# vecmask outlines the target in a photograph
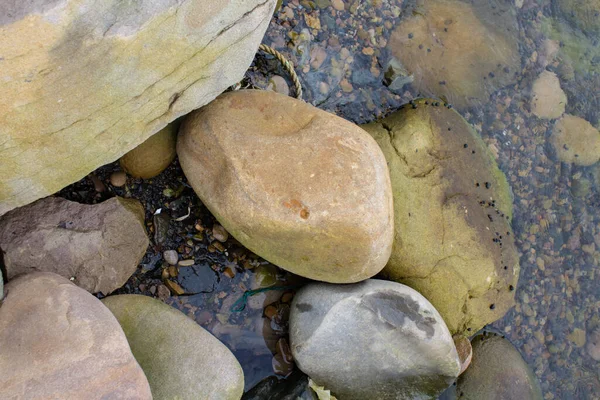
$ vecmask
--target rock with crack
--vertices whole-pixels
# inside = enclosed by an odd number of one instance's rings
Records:
[[[210,104],[191,114],[183,122],[178,139],[177,150],[182,168],[194,190],[227,231],[250,250],[274,264],[293,273],[312,279],[336,283],[349,283],[364,280],[380,272],[390,256],[393,233],[393,210],[390,181],[384,156],[374,140],[363,130],[349,122],[296,99],[272,92],[253,90],[226,93]]]
[[[407,286],[394,282],[370,279],[359,283],[348,285],[337,285],[314,283],[303,288],[294,296],[290,316],[290,342],[294,359],[300,369],[312,378],[318,386],[323,386],[338,398],[348,400],[376,399],[381,400],[414,399],[434,399],[454,381],[460,372],[461,364],[451,335],[439,313],[422,295]]]
[[[519,273],[519,260],[511,229],[512,199],[508,183],[481,138],[457,112],[433,100],[423,99],[405,107],[381,121],[363,126],[379,143],[388,161],[394,197],[395,239],[391,257],[383,272],[390,278],[411,286],[422,294],[436,307],[453,333],[475,332],[485,325],[503,316],[514,303],[514,295]]]
[[[239,81],[252,60],[270,20],[277,0],[188,0],[138,1],[45,0],[0,2],[0,113],[0,214],[48,195],[81,178],[100,166],[117,159],[178,117],[209,102],[229,86]]]
[[[114,316],[97,298],[74,285],[66,279],[52,273],[38,272],[16,278],[7,284],[7,294],[0,310],[0,346],[2,353],[0,360],[0,386],[3,399],[85,399],[96,400],[107,399],[138,400],[153,399],[148,381],[131,351],[126,337]]]
[[[10,212],[0,218],[0,248],[3,254],[8,281],[18,275],[38,271],[53,272],[73,281],[77,285],[92,293],[100,292],[107,294],[121,287],[134,272],[145,253],[149,242],[144,225],[144,211],[142,205],[136,200],[116,197],[96,205],[85,205],[58,198],[50,197]]]
[[[515,9],[509,2],[496,0],[480,1],[445,0],[418,0],[412,13],[406,12],[407,17],[401,22],[391,36],[388,46],[392,54],[414,77],[414,85],[418,91],[427,95],[443,96],[452,104],[461,108],[481,104],[488,101],[490,94],[501,88],[516,82],[516,75],[519,71],[521,63],[518,44],[518,25]]]

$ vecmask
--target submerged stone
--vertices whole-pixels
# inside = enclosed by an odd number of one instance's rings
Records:
[[[567,114],[557,121],[553,129],[550,141],[553,146],[560,161],[568,163],[573,163],[577,165],[588,166],[594,164],[600,160],[600,131],[592,126],[588,121],[576,116]]]
[[[461,366],[452,337],[440,315],[422,295],[407,286],[394,282],[370,279],[359,283],[348,285],[336,285],[317,283],[307,285],[296,294],[292,303],[290,318],[290,343],[295,362],[302,371],[311,377],[318,386],[323,386],[338,398],[348,400],[378,399],[382,400],[435,398],[450,385],[459,374]]]
[[[225,93],[207,106],[189,115],[182,125],[177,147],[180,162],[185,175],[200,198],[229,233],[250,250],[274,264],[295,274],[313,279],[337,283],[349,283],[366,279],[381,271],[390,255],[393,232],[393,209],[389,175],[383,154],[373,139],[356,125],[301,101],[272,92],[252,90]]]
[[[538,77],[533,84],[532,91],[531,107],[532,111],[537,117],[545,119],[551,119],[558,118],[564,113],[567,102],[567,98],[564,92],[561,88],[559,80],[555,73],[548,71],[543,71]]]
[[[395,234],[392,255],[383,272],[388,277],[416,289],[436,307],[453,333],[475,332],[485,325],[502,317],[514,303],[514,292],[519,274],[519,257],[514,243],[510,221],[512,217],[512,200],[508,183],[481,138],[457,112],[433,100],[419,100],[378,122],[363,126],[379,143],[388,161],[394,197]]]
[[[459,378],[457,385],[457,396],[462,400],[505,399],[534,400],[542,400],[542,395],[537,378],[515,347],[507,340],[499,336],[486,334],[477,336],[472,340],[473,358],[470,366]]]
[[[600,0],[558,0],[557,2],[565,17],[586,33],[592,35],[600,33]]]
[[[520,69],[520,56],[518,50],[518,26],[514,9],[511,4],[494,0],[475,2],[466,2],[458,0],[418,0],[412,14],[402,20],[390,38],[389,47],[393,56],[402,63],[409,73],[414,75],[414,86],[422,93],[446,98],[451,104],[462,107],[484,103],[494,91],[516,82],[516,74]]]

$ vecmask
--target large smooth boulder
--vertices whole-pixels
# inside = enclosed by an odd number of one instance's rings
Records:
[[[228,232],[250,250],[274,264],[295,274],[312,279],[336,283],[358,282],[377,274],[384,266],[390,255],[393,233],[393,212],[390,182],[384,156],[373,139],[356,125],[296,99],[272,92],[250,90],[226,93],[208,105],[188,116],[181,127],[177,150],[184,173],[197,194]]]
[[[471,365],[459,378],[457,385],[457,394],[461,400],[505,400],[509,399],[530,400],[542,400],[542,395],[538,380],[517,349],[507,340],[499,336],[486,334],[476,336],[472,341],[473,355]]]
[[[149,242],[144,225],[144,211],[142,205],[136,200],[116,197],[96,205],[85,205],[59,198],[49,197],[12,211],[0,218],[0,250],[2,251],[8,280],[18,275],[38,271],[53,272],[73,281],[77,285],[92,293],[100,292],[107,294],[123,286],[136,269],[146,251]]]
[[[322,283],[314,283],[304,287],[294,296],[290,316],[290,342],[294,359],[299,368],[313,379],[316,384],[330,390],[338,398],[346,400],[433,399],[449,386],[459,374],[461,367],[452,337],[440,315],[422,295],[407,286],[394,282],[371,279],[356,284],[346,285],[334,285]]]
[[[590,124],[589,122],[582,118],[568,114],[566,114],[556,122],[551,134],[550,141],[560,161],[583,166],[588,166],[594,164],[600,160],[600,131]]]
[[[101,301],[114,315],[122,326],[133,353],[147,376],[155,400],[168,399],[192,400],[199,399],[224,400],[239,400],[243,394],[244,378],[242,368],[232,353],[217,339],[191,319],[179,311],[155,299],[139,295],[119,295],[107,297]]]
[[[121,327],[109,310],[95,297],[56,274],[38,272],[17,278],[7,284],[7,295],[0,309],[0,391],[2,399],[130,399],[134,400],[152,399],[149,384],[142,370],[133,356]]]
[[[406,12],[406,16],[392,34],[388,46],[392,54],[406,69],[408,73],[414,75],[414,85],[419,92],[445,98],[454,105],[461,108],[487,102],[491,93],[516,81],[516,75],[520,69],[520,58],[518,46],[519,28],[514,7],[510,2],[494,0],[469,2],[460,0],[418,0],[413,13]]]
[[[0,1],[0,160],[0,215],[12,209],[53,193],[101,166],[117,159],[178,117],[209,102],[229,86],[240,80],[253,58],[270,20],[276,0],[163,0],[159,1],[83,0]]]
[[[393,252],[384,271],[385,275],[416,289],[436,307],[453,333],[475,332],[487,324],[503,316],[514,303],[514,295],[519,273],[519,256],[514,243],[510,222],[512,215],[512,200],[508,183],[481,138],[457,112],[434,101],[425,99],[406,106],[381,121],[363,126],[377,140],[387,159],[390,171],[394,196],[395,233]]]

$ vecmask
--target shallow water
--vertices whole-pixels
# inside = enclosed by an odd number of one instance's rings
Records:
[[[466,11],[440,21],[432,20],[426,30],[401,30],[432,10],[419,1],[302,1],[285,1],[273,18],[263,41],[290,58],[302,83],[305,101],[359,124],[381,118],[414,98],[430,95],[451,103],[478,130],[509,180],[514,196],[514,232],[520,255],[521,273],[516,295],[516,306],[490,328],[503,333],[520,351],[539,378],[546,399],[600,399],[600,363],[591,358],[588,345],[594,330],[600,332],[600,163],[585,167],[560,162],[548,140],[556,120],[540,119],[531,113],[531,89],[534,81],[543,70],[555,72],[567,97],[566,113],[581,117],[600,129],[600,30],[583,32],[581,25],[595,27],[594,11],[581,15],[565,12],[562,0],[462,1],[465,10],[475,10],[470,18],[462,19]],[[186,313],[224,342],[238,358],[246,375],[246,390],[274,373],[274,364],[281,376],[290,373],[273,359],[287,334],[286,318],[289,295],[303,280],[277,269],[245,250],[232,238],[220,244],[210,232],[216,221],[197,199],[176,162],[155,180],[138,181],[125,189],[111,189],[117,194],[141,199],[146,209],[149,229],[154,236],[153,245],[142,262],[142,268],[119,293],[140,293],[162,297],[166,302]],[[161,251],[172,248],[194,261],[194,266],[181,267],[177,276],[168,279],[179,284],[185,295],[171,296],[165,292]],[[273,75],[283,76],[291,89],[291,80],[275,59],[259,54],[247,74],[246,84],[265,88]],[[80,201],[95,202],[111,193],[89,197],[91,182],[81,182],[62,191],[60,195]],[[398,52],[413,71],[388,69],[393,52],[389,46],[401,46]],[[246,290],[276,288],[251,296],[242,312],[235,309]],[[102,179],[118,167],[114,163],[95,172]],[[431,69],[442,75],[437,84],[425,83]],[[482,45],[480,54],[471,54],[477,42]],[[482,31],[477,21],[483,21],[490,31]],[[503,56],[503,62],[491,64],[487,61]],[[450,0],[437,0],[433,3],[455,3]],[[459,55],[458,60],[448,57],[451,52]],[[516,45],[515,54],[505,48]],[[435,17],[446,11],[435,9]],[[468,68],[477,63],[476,73]]]
[[[568,99],[565,112],[585,119],[600,129],[600,30],[582,30],[600,19],[593,9],[581,14],[566,11],[562,1],[463,1],[479,10],[479,18],[518,44],[518,69],[510,70],[511,78],[497,84],[489,84],[500,76],[490,71],[487,77],[471,74],[472,84],[484,87],[491,96],[466,100],[456,95],[457,87],[422,85],[423,73],[415,73],[413,82],[399,88],[386,86],[386,68],[391,57],[392,32],[423,11],[423,3],[411,1],[358,1],[346,3],[344,10],[337,10],[329,0],[285,2],[274,18],[263,42],[279,50],[293,61],[304,87],[306,101],[359,124],[379,118],[415,97],[436,96],[453,104],[483,137],[509,180],[514,194],[514,230],[521,257],[521,272],[515,308],[493,326],[516,345],[539,378],[546,399],[600,399],[600,364],[589,356],[585,343],[600,325],[600,212],[600,163],[585,167],[560,162],[548,140],[556,120],[540,119],[531,113],[531,90],[534,79],[544,70],[555,72]],[[436,45],[422,38],[424,54],[412,62],[414,71],[437,67],[427,57],[438,62],[449,59],[436,56]],[[257,86],[268,80],[267,63],[258,60],[257,70],[249,75]],[[498,36],[478,37],[494,52],[505,45]],[[559,54],[553,62],[547,39],[555,40]],[[458,41],[453,48],[468,57],[469,45]],[[435,27],[429,27],[441,42],[453,25],[436,33]],[[419,40],[416,31],[406,36],[406,42]],[[285,76],[285,71],[274,69],[275,73]],[[459,34],[457,40],[472,40]]]

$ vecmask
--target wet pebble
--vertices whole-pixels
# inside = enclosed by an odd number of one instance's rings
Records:
[[[174,250],[167,250],[163,252],[163,257],[165,261],[171,265],[177,265],[178,261],[178,253]]]

